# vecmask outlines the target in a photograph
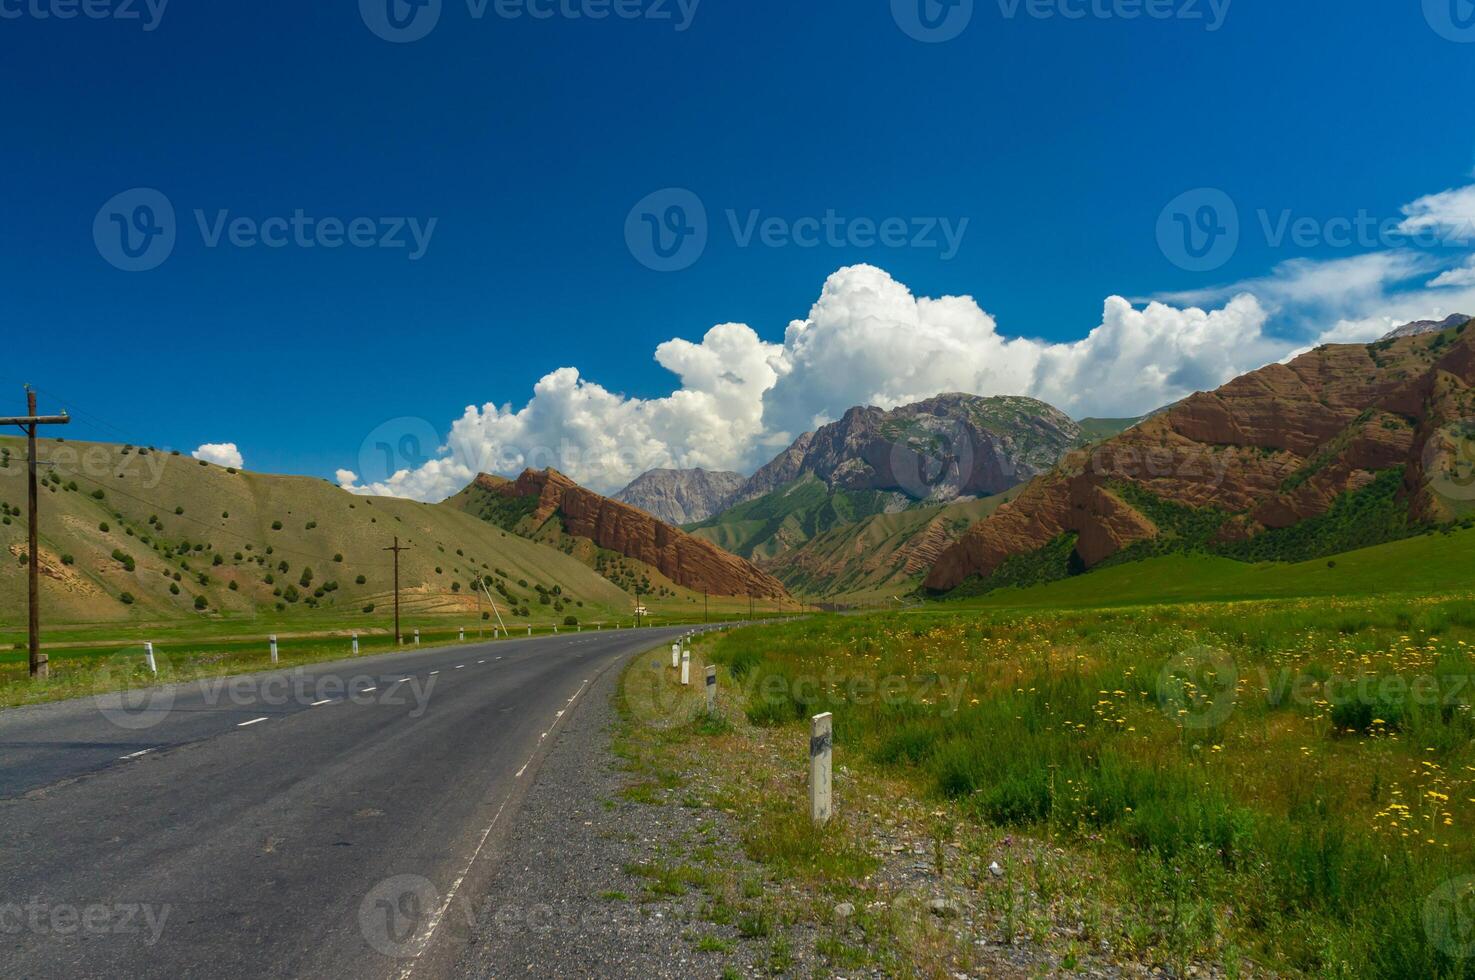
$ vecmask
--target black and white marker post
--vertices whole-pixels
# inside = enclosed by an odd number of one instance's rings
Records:
[[[715,715],[717,684],[717,667],[709,665],[705,669],[706,709],[709,716]]]
[[[827,824],[832,814],[832,741],[833,715],[827,712],[811,718],[810,757],[810,776],[809,780],[811,817],[814,824],[820,826]]]

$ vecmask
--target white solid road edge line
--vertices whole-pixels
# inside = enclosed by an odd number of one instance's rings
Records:
[[[263,716],[244,722],[240,723],[235,727],[245,727],[269,720],[267,716]]]
[[[453,883],[444,900],[430,919],[422,936],[416,940],[415,949],[409,961],[398,975],[398,980],[407,980],[412,975],[420,957],[424,953],[436,930],[486,843],[512,796],[509,792],[484,832],[467,865]],[[569,702],[573,702],[590,682],[586,678]],[[520,778],[533,760],[531,756],[527,763],[516,773]],[[560,719],[556,718],[550,733]]]
[[[540,734],[540,744],[555,730],[568,708],[557,712],[553,723],[547,731]],[[589,679],[585,679],[571,698],[565,704],[571,706],[589,683]],[[534,753],[516,774],[514,778],[521,778],[537,754],[536,748]]]

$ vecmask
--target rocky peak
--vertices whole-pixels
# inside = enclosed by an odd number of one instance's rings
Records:
[[[1437,333],[1452,328],[1457,327],[1470,321],[1471,317],[1461,314],[1454,314],[1442,320],[1425,320],[1415,321],[1396,328],[1380,339],[1384,341],[1393,340],[1430,333]]]
[[[727,507],[745,482],[745,477],[738,473],[695,468],[691,469],[655,469],[644,473],[611,498],[636,507],[670,524],[681,525],[702,521]]]
[[[1027,397],[983,397],[961,393],[947,393],[889,411],[872,406],[851,408],[837,421],[806,434],[748,480],[734,499],[734,503],[756,498],[805,475],[814,475],[833,490],[875,490],[900,492],[915,500],[949,501],[964,496],[987,496],[1009,489],[1049,469],[1068,450],[1082,441],[1082,430],[1073,420],[1047,404]]]

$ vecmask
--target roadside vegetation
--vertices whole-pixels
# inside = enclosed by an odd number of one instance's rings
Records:
[[[722,737],[703,737],[700,724],[684,729],[688,743],[718,757],[704,764],[739,772],[773,745],[793,745],[788,797],[796,803],[809,715],[834,712],[839,819],[823,847],[855,849],[872,861],[876,810],[865,800],[890,786],[897,811],[916,801],[933,817],[939,865],[950,855],[973,872],[938,876],[931,888],[960,902],[985,944],[1030,942],[1049,952],[1052,969],[1067,969],[1088,952],[1182,976],[1204,968],[1229,976],[1475,977],[1475,715],[1475,595],[1429,597],[1299,598],[1066,609],[1023,605],[815,619],[724,634],[698,648],[722,668],[724,689],[732,696]],[[835,858],[802,843],[804,822],[786,832],[765,810],[783,797],[762,786],[758,797],[733,804],[748,822],[747,855],[768,867],[846,880],[860,906],[877,899],[860,867],[826,870]],[[958,942],[922,958],[942,971],[969,967],[977,943]],[[831,940],[889,956],[862,931],[841,930]]]

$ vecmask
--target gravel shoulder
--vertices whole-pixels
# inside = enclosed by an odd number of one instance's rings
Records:
[[[1122,932],[1111,882],[1087,856],[975,826],[873,767],[837,758],[835,821],[820,831],[807,818],[807,733],[797,728],[756,728],[746,724],[738,691],[723,687],[715,717],[704,713],[698,684],[681,689],[663,651],[637,655],[625,669],[611,668],[565,723],[526,796],[503,857],[473,910],[472,939],[453,971],[457,977],[1045,977],[1167,976],[1120,947]],[[699,638],[693,652],[693,678],[700,678],[707,640]],[[1218,971],[1189,967],[1189,975],[1214,976]]]

